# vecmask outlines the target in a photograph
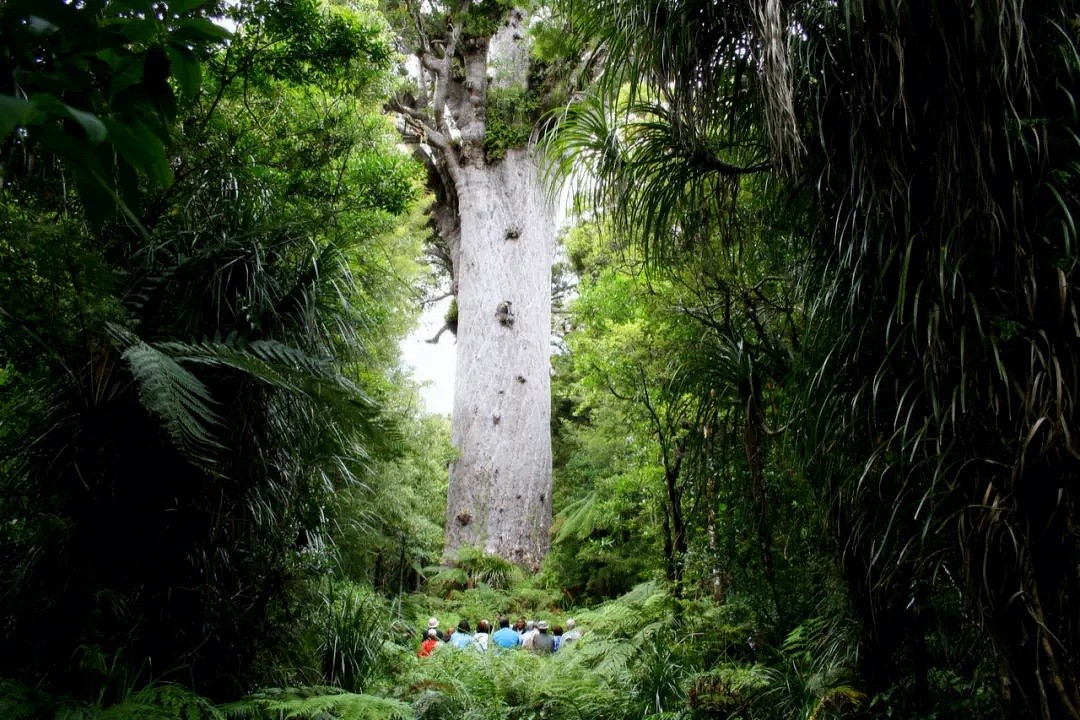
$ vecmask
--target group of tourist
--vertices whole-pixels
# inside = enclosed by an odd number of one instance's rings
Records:
[[[501,650],[520,648],[538,654],[552,654],[564,646],[580,639],[582,635],[572,618],[566,621],[566,628],[551,625],[545,620],[535,621],[521,618],[511,627],[509,617],[500,617],[498,621],[499,629],[492,632],[490,623],[486,620],[479,620],[475,634],[467,619],[462,619],[457,626],[448,628],[444,631],[440,630],[438,619],[433,617],[429,619],[423,642],[417,652],[419,657],[428,657],[442,644],[459,649],[472,648],[482,652],[487,651],[491,647]]]

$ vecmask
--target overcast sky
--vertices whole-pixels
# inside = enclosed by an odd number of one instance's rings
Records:
[[[444,317],[451,301],[447,298],[431,306],[422,314],[416,330],[403,341],[401,348],[404,363],[413,368],[413,378],[424,385],[421,394],[428,412],[448,415],[452,412],[454,375],[456,364],[456,346],[454,336],[449,332],[443,333],[438,344],[432,344],[425,342],[436,334],[444,322]]]

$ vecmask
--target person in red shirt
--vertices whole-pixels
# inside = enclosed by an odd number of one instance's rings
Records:
[[[421,646],[417,652],[418,657],[429,657],[439,643],[438,639],[437,632],[434,628],[427,631],[426,637]]]

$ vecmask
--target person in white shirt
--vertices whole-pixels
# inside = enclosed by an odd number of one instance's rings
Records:
[[[582,633],[578,630],[575,629],[575,622],[573,618],[569,618],[566,622],[566,631],[562,637],[561,644],[565,644],[574,642],[578,640],[582,637]]]
[[[490,626],[487,620],[481,620],[478,624],[477,631],[473,636],[473,644],[476,649],[482,652],[488,650]]]
[[[531,649],[536,635],[538,634],[538,630],[536,628],[536,621],[530,619],[526,624],[526,630],[522,637],[522,647],[526,649]]]

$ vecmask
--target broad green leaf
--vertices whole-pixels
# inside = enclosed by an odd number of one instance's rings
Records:
[[[105,126],[96,115],[72,107],[64,103],[53,94],[35,94],[30,100],[36,108],[46,114],[74,119],[85,130],[91,143],[98,144],[105,140],[107,133]]]
[[[129,40],[136,43],[145,43],[151,40],[162,31],[163,27],[159,21],[153,19],[125,20],[119,31]]]
[[[181,39],[199,42],[227,40],[232,37],[232,32],[221,26],[203,18],[187,18],[177,21],[173,36]]]
[[[53,33],[60,29],[57,25],[39,16],[33,15],[27,21],[27,25],[32,33],[38,35],[45,35]]]
[[[34,111],[34,104],[28,100],[7,95],[0,95],[0,141],[4,140],[19,126],[24,124]]]
[[[189,14],[196,10],[206,7],[210,4],[205,0],[171,0],[168,4],[168,11],[177,15],[184,15]]]
[[[190,50],[185,47],[175,45],[171,45],[166,49],[171,62],[171,73],[178,83],[182,98],[186,100],[194,100],[198,95],[202,80],[202,66],[198,59]]]
[[[153,13],[152,3],[148,0],[112,0],[109,4],[111,12],[117,15],[133,12],[148,14]]]
[[[140,61],[131,57],[119,59],[111,75],[109,83],[109,94],[114,99],[126,89],[140,82],[143,76],[143,67]]]
[[[90,113],[73,108],[65,105],[68,115],[82,126],[87,133],[88,138],[91,142],[96,144],[104,141],[107,135],[106,127],[98,117]]]
[[[120,156],[129,164],[145,174],[155,184],[164,187],[172,182],[172,173],[163,144],[159,138],[145,125],[137,121],[130,125],[111,119],[105,119],[109,136]]]

